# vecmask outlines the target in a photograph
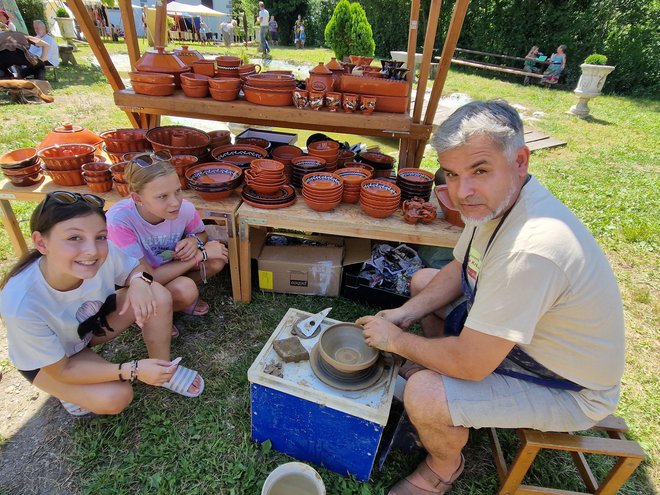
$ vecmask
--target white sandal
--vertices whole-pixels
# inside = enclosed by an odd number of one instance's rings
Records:
[[[75,417],[80,417],[89,415],[92,412],[77,405],[60,399],[62,405],[69,414]]]
[[[197,371],[192,370],[178,364],[176,371],[170,380],[161,386],[180,395],[191,398],[198,397],[204,391],[204,381]],[[199,376],[200,380],[199,391],[196,393],[190,393],[188,390],[192,384],[196,376]]]

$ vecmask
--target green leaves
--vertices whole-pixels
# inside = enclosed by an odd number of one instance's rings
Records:
[[[358,2],[351,3],[347,0],[341,0],[337,5],[331,18],[325,29],[325,38],[326,44],[332,48],[337,59],[341,60],[347,55],[358,55],[373,56],[375,49],[375,44],[371,27],[367,19],[365,11]]]

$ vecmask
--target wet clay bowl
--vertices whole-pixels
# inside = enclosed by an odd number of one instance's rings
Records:
[[[239,90],[242,85],[242,80],[234,78],[228,78],[218,77],[216,78],[212,78],[208,80],[208,84],[210,88],[218,90]]]
[[[175,76],[171,74],[154,72],[128,72],[131,82],[145,83],[152,84],[171,84],[175,83]]]
[[[225,145],[212,150],[211,154],[214,160],[218,161],[234,163],[244,169],[248,169],[252,160],[266,158],[268,154],[266,150],[255,146],[247,145]]]
[[[150,129],[146,134],[146,138],[151,145],[154,151],[167,150],[173,155],[184,154],[194,155],[200,157],[207,153],[210,142],[210,137],[205,132],[191,127],[181,126],[163,126]]]
[[[103,140],[105,144],[105,151],[112,153],[145,152],[148,144],[146,137],[147,129],[117,129],[102,132],[100,136]]]
[[[233,101],[237,99],[240,91],[238,89],[232,90],[219,90],[212,88],[214,87],[209,87],[210,94],[214,100],[219,101]]]
[[[4,154],[0,158],[0,167],[3,169],[19,169],[35,165],[38,161],[37,150],[34,148],[22,148],[10,151]]]
[[[434,192],[439,202],[444,215],[445,220],[453,225],[460,227],[466,226],[461,218],[460,212],[454,205],[448,193],[448,187],[445,185],[440,185],[434,188]]]
[[[187,97],[194,98],[203,98],[209,95],[209,86],[189,86],[186,84],[182,83],[181,87],[184,93]]]
[[[169,96],[173,94],[176,87],[175,83],[167,84],[160,84],[144,83],[133,81],[132,83],[133,89],[136,94],[140,94],[152,96]]]
[[[340,372],[347,373],[356,373],[371,367],[375,364],[379,356],[379,351],[367,345],[364,339],[362,326],[349,323],[338,323],[327,328],[321,335],[319,339],[319,353],[324,362]]]
[[[246,100],[255,104],[267,106],[293,106],[293,100],[292,91],[289,89],[279,90],[281,89],[275,89],[255,88],[245,83],[243,90]]]
[[[52,181],[57,185],[66,186],[75,186],[84,185],[85,183],[80,169],[74,170],[51,170],[47,169],[43,172],[50,176]]]
[[[79,170],[83,164],[94,161],[94,154],[96,150],[94,146],[86,144],[65,144],[61,145],[56,145],[41,149],[38,154],[48,170]]]
[[[193,73],[184,73],[180,75],[182,87],[185,85],[192,86],[196,86],[207,87],[209,84],[210,77],[205,75]]]

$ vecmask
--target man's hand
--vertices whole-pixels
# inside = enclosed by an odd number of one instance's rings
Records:
[[[380,311],[375,315],[392,323],[400,328],[404,330],[408,329],[414,322],[415,324],[415,319],[408,314],[406,310],[405,312],[402,307],[393,309]]]
[[[380,316],[364,316],[355,321],[356,323],[363,326],[363,335],[366,343],[370,346],[385,352],[396,352],[395,347],[395,339],[404,332],[398,326]]]

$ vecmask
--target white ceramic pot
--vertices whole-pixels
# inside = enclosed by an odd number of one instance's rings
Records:
[[[571,107],[568,113],[581,117],[586,117],[590,112],[588,105],[589,100],[600,95],[607,77],[615,68],[614,66],[603,65],[581,64],[582,74],[578,82],[577,88],[574,91],[579,100],[577,104]]]
[[[298,462],[291,462],[279,466],[274,470],[270,474],[265,481],[260,495],[325,495],[326,492],[324,484],[318,472],[310,466],[306,464]]]
[[[69,38],[76,38],[75,26],[74,22],[75,22],[73,18],[56,17],[55,19],[59,26],[61,32],[61,36],[66,39]]]

